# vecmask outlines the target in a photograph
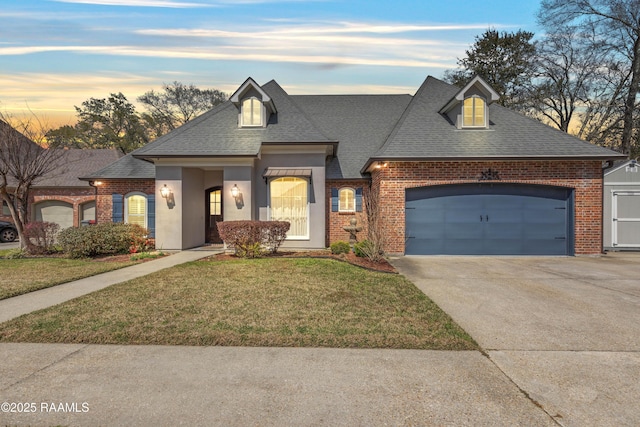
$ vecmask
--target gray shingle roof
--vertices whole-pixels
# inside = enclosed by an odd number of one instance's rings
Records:
[[[366,162],[383,144],[411,100],[411,95],[400,95],[291,95],[296,102],[330,138],[339,141],[338,156],[330,161],[327,167],[326,175],[327,179],[342,179],[361,178],[360,169]]]
[[[155,165],[147,161],[134,158],[130,153],[114,162],[103,168],[94,172],[85,175],[81,175],[81,179],[89,181],[91,180],[108,179],[155,179]]]
[[[143,158],[163,157],[222,156],[258,156],[263,142],[321,142],[329,140],[311,121],[307,116],[275,81],[271,81],[261,88],[270,96],[277,107],[278,113],[272,117],[266,128],[239,128],[237,124],[238,110],[234,104],[228,101],[164,136],[132,153],[134,157]]]
[[[56,169],[39,179],[34,183],[34,187],[85,187],[89,185],[88,182],[81,180],[80,177],[91,172],[104,167],[117,160],[120,156],[117,150],[111,149],[66,149],[57,161],[59,165]]]
[[[591,144],[495,104],[489,106],[490,129],[459,130],[443,115],[438,113],[445,103],[457,93],[460,89],[429,76],[418,91],[396,127],[384,145],[373,157],[377,159],[413,159],[520,158],[524,159],[541,158],[613,158],[620,155],[608,149]]]
[[[348,179],[361,178],[364,168],[374,160],[414,159],[425,160],[433,159],[570,158],[611,159],[623,157],[613,151],[593,145],[531,119],[494,104],[489,107],[490,129],[458,130],[448,118],[438,112],[460,89],[429,76],[414,95],[289,95],[273,80],[261,87],[271,98],[278,112],[271,119],[266,128],[237,128],[238,109],[230,100],[90,176],[94,178],[153,178],[155,166],[139,159],[159,157],[207,157],[258,156],[263,143],[338,143],[337,157],[329,160],[326,175],[327,179]]]

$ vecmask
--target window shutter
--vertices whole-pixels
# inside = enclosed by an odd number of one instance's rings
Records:
[[[361,188],[357,188],[356,191],[355,201],[356,209],[357,212],[362,212],[363,194],[363,189]]]
[[[339,191],[337,188],[332,188],[331,191],[331,210],[332,212],[336,212],[338,211],[339,197],[338,195]]]
[[[147,195],[147,228],[149,232],[149,237],[155,238],[155,195]]]
[[[112,194],[112,222],[117,223],[122,223],[124,220],[124,214],[123,195],[119,194]]]

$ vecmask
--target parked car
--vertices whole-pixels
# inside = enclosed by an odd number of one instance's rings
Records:
[[[0,242],[6,243],[7,242],[12,242],[16,240],[18,236],[17,230],[13,224],[9,222],[0,221]]]

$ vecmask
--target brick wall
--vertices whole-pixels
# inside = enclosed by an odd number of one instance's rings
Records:
[[[598,254],[602,252],[602,176],[601,161],[586,161],[468,161],[460,162],[450,161],[428,162],[390,162],[387,167],[375,170],[372,174],[373,189],[378,189],[381,193],[383,224],[387,231],[387,253],[404,253],[405,231],[405,189],[415,187],[448,184],[477,183],[483,172],[489,169],[498,172],[500,180],[495,182],[548,185],[574,188],[575,204],[575,254]]]
[[[155,194],[155,180],[151,179],[115,179],[113,180],[103,180],[101,185],[98,186],[98,193],[96,207],[96,219],[98,223],[112,222],[112,194],[118,194],[125,195],[132,192],[141,192],[147,194]]]
[[[95,201],[95,189],[91,187],[54,187],[50,188],[32,188],[29,193],[28,208],[27,216],[31,219],[34,217],[34,205],[41,202],[48,201],[61,201],[70,204],[73,208],[73,226],[79,226],[81,220],[80,216],[81,206],[88,202]],[[0,213],[0,220],[5,221],[13,222],[12,217],[4,215]]]
[[[326,245],[328,246],[332,243],[338,241],[349,241],[350,233],[344,230],[343,227],[349,225],[350,220],[355,217],[357,220],[357,226],[363,226],[363,230],[357,234],[359,240],[364,240],[367,235],[366,224],[367,222],[364,204],[362,212],[332,212],[331,207],[331,194],[332,188],[340,189],[346,187],[355,189],[362,188],[366,191],[369,186],[369,181],[365,180],[333,180],[326,183],[326,223]],[[366,197],[365,193],[362,198]]]
[[[29,196],[29,218],[33,218],[33,208],[35,204],[46,201],[60,201],[71,204],[73,208],[73,226],[79,226],[81,221],[81,205],[96,200],[94,188],[90,187],[66,188],[62,187],[54,188],[35,188],[30,191]]]

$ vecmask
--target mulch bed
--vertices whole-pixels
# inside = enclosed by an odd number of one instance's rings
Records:
[[[343,254],[333,254],[328,251],[293,251],[291,252],[281,251],[267,256],[272,257],[293,258],[300,257],[323,258],[333,259],[349,263],[359,267],[374,271],[389,273],[398,273],[396,269],[387,261],[383,259],[379,262],[373,262],[366,258],[357,256],[353,253]],[[232,254],[225,253],[212,256],[208,259],[214,259],[219,261],[240,259],[238,257]]]

